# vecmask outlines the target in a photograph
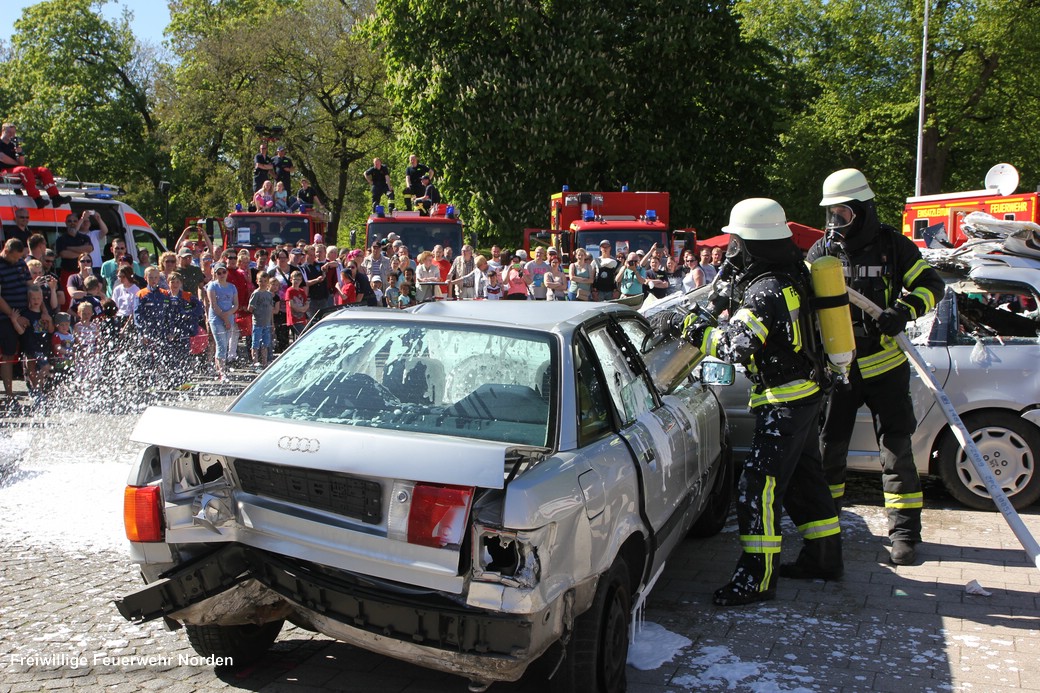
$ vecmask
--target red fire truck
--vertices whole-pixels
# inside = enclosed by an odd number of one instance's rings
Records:
[[[671,230],[669,216],[669,192],[629,192],[627,188],[612,192],[570,192],[565,185],[563,190],[550,197],[550,229],[525,229],[525,248],[530,252],[533,247],[552,246],[558,248],[566,264],[575,248],[583,248],[594,257],[598,256],[600,241],[609,240],[615,253],[625,253],[639,250],[648,251],[655,243],[660,247],[669,248],[672,253],[680,252],[685,245],[696,241],[696,233],[694,229]]]
[[[1038,192],[1015,194],[1019,180],[1018,172],[1009,164],[998,164],[990,169],[985,179],[986,190],[981,190],[913,197],[907,199],[903,215],[902,232],[924,248],[932,237],[944,239],[954,247],[964,243],[967,238],[961,227],[964,216],[972,212],[984,212],[1002,221],[1027,221],[1038,223]]]
[[[386,211],[384,207],[377,206],[374,213],[367,220],[367,246],[385,239],[393,232],[408,248],[410,257],[414,259],[420,252],[433,250],[434,246],[450,247],[457,256],[460,252],[463,244],[463,222],[457,218],[453,205],[437,204],[432,207],[428,216],[421,216],[418,211]]]

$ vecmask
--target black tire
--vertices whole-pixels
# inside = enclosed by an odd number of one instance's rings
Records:
[[[190,645],[202,657],[214,657],[229,658],[228,666],[239,666],[251,663],[262,657],[269,649],[277,637],[284,623],[284,618],[261,625],[208,626],[189,625],[185,626]]]
[[[722,530],[728,520],[735,489],[734,477],[735,473],[730,447],[726,443],[722,449],[721,467],[716,476],[707,504],[699,518],[695,521],[687,535],[694,538],[705,538],[714,536]]]
[[[1034,503],[1040,496],[1040,470],[1036,469],[1040,461],[1040,430],[1014,413],[997,411],[988,411],[965,415],[962,419],[973,440],[1014,507],[1021,510]],[[996,511],[996,507],[978,474],[953,434],[948,430],[939,446],[939,473],[946,489],[959,502],[973,509]]]
[[[608,571],[600,577],[595,598],[590,609],[577,618],[561,664],[549,682],[552,693],[623,693],[627,686],[626,672],[631,614],[631,591],[628,569],[624,560],[619,557]]]

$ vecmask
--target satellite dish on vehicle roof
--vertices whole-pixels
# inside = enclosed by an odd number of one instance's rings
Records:
[[[995,191],[1002,196],[1012,195],[1017,188],[1019,183],[1019,174],[1013,165],[1005,163],[1000,163],[992,167],[987,173],[985,179],[985,188],[989,191]]]

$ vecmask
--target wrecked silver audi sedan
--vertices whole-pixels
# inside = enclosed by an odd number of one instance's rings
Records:
[[[475,688],[520,677],[544,653],[553,689],[573,691],[623,691],[631,617],[687,533],[719,532],[727,517],[733,478],[721,406],[701,378],[716,383],[732,376],[732,368],[719,363],[694,376],[680,343],[655,339],[648,321],[630,308],[613,304],[467,301],[423,304],[407,311],[343,311],[316,324],[246,390],[225,413],[156,408],[145,411],[132,437],[147,446],[127,483],[125,517],[133,555],[148,585],[116,602],[123,616],[136,622],[163,617],[171,628],[182,625],[197,652],[241,663],[264,654],[285,620],[367,649],[467,677]]]

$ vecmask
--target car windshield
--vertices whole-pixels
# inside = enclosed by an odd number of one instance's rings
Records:
[[[395,233],[408,248],[410,257],[414,258],[424,251],[432,251],[436,245],[452,249],[456,255],[460,254],[463,243],[461,227],[456,223],[425,223],[401,221],[389,221],[370,224],[368,234],[368,248],[374,243],[383,240],[391,233]]]
[[[520,330],[477,328],[461,325],[403,324],[398,320],[330,320],[315,326],[265,372],[232,407],[232,412],[269,417],[470,438],[543,447],[549,447],[551,402],[553,341],[549,336]]]
[[[662,247],[666,246],[664,234],[658,231],[634,228],[626,230],[618,229],[578,232],[575,239],[575,247],[585,248],[592,257],[598,257],[600,253],[599,243],[603,240],[610,240],[611,248],[615,255],[642,250],[647,253],[655,243]]]
[[[295,244],[301,240],[310,243],[309,221],[305,216],[280,214],[278,215],[239,215],[234,217],[236,229],[228,233],[230,246],[268,248],[284,244]]]

